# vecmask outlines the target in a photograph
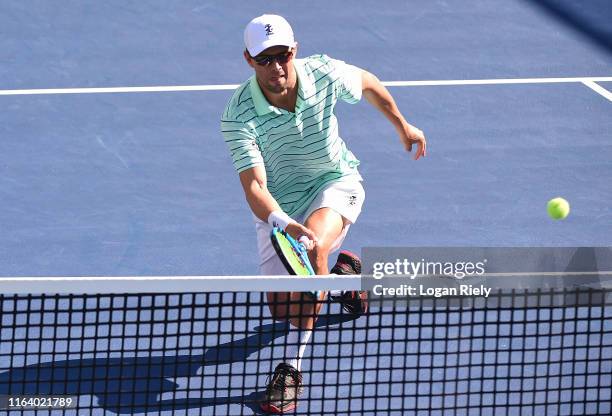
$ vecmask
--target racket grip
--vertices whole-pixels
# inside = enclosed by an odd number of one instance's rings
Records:
[[[308,250],[310,250],[311,249],[313,244],[312,242],[307,236],[303,235],[297,240]]]

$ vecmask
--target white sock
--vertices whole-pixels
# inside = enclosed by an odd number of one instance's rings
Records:
[[[285,348],[284,361],[295,368],[299,371],[301,370],[301,360],[310,337],[313,331],[311,330],[300,329],[289,324],[289,331],[286,337],[286,344]]]

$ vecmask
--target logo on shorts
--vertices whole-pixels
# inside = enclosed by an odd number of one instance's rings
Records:
[[[350,195],[348,198],[348,203],[351,207],[352,206],[356,205],[357,201],[357,196],[355,195]]]
[[[266,24],[265,27],[266,35],[269,36],[273,34],[274,34],[273,29],[271,25],[272,24]]]

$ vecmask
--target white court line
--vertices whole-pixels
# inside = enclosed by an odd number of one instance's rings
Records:
[[[450,86],[473,85],[491,85],[514,84],[536,84],[559,83],[573,83],[596,82],[603,82],[612,81],[612,77],[575,77],[573,78],[534,78],[512,79],[491,79],[469,80],[448,80],[426,81],[393,81],[383,82],[384,85],[393,87],[398,86]]]
[[[40,89],[6,90],[0,90],[0,95],[37,95],[60,94],[87,94],[110,93],[128,93],[151,92],[170,92],[193,91],[205,91],[232,90],[238,88],[240,84],[229,84],[225,85],[202,85],[180,86],[162,86],[140,87],[116,87],[94,88],[74,88]]]
[[[9,90],[0,90],[0,96],[5,95],[37,95],[60,94],[85,94],[108,93],[128,93],[153,92],[209,91],[232,90],[237,88],[239,84],[222,84],[220,85],[163,86],[133,87],[78,88],[31,89]],[[544,78],[500,79],[460,80],[441,80],[419,81],[389,81],[383,82],[383,85],[391,87],[432,86],[488,85],[517,84],[539,84],[562,83],[584,83],[607,82],[612,81],[612,77],[574,77],[572,78]]]
[[[605,98],[610,101],[612,101],[612,93],[608,91],[608,90],[597,84],[593,81],[591,80],[587,80],[582,82],[583,84],[591,89],[601,95]]]

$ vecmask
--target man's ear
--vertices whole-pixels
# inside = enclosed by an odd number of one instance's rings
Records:
[[[254,65],[254,64],[250,55],[246,49],[245,49],[243,53],[243,55],[245,59],[249,66],[253,67]]]

